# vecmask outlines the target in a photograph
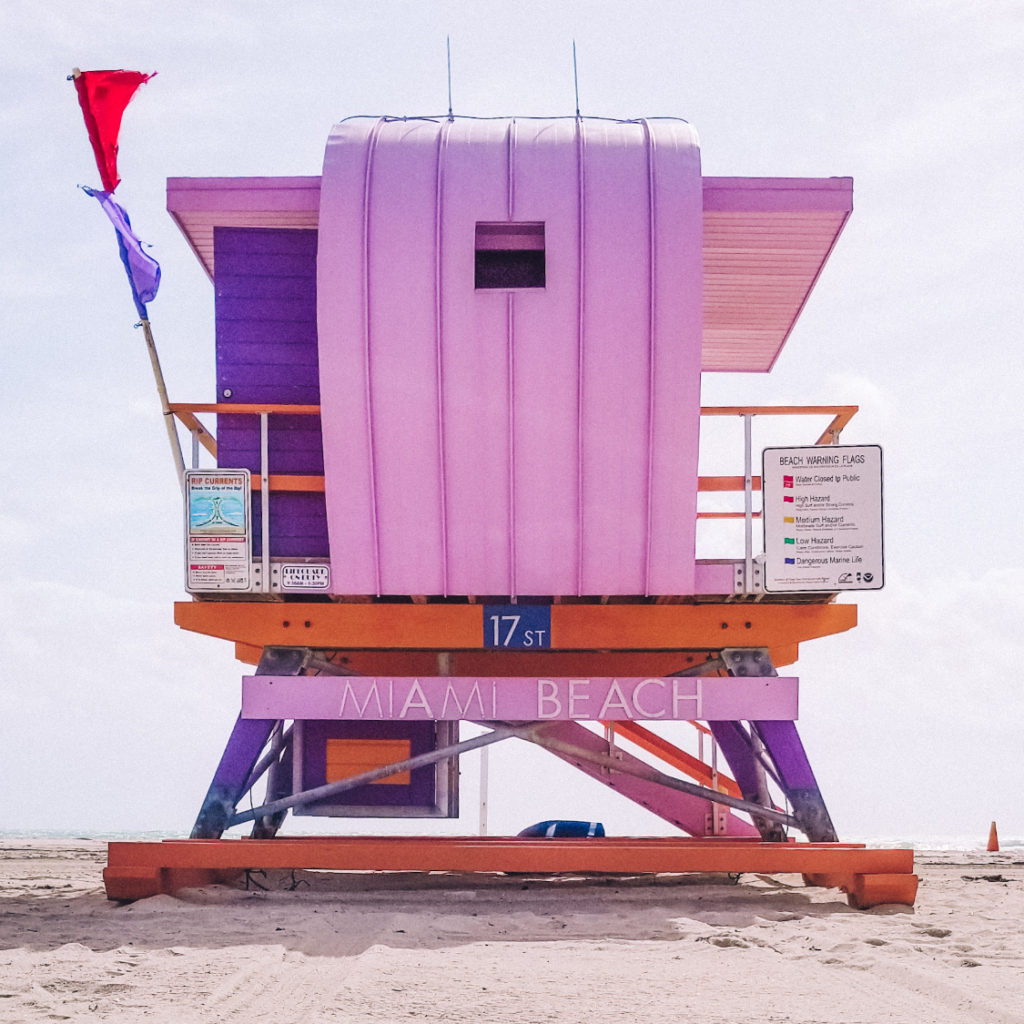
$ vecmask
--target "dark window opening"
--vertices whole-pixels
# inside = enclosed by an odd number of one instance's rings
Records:
[[[475,289],[544,288],[546,272],[544,223],[477,223],[476,228],[475,263]]]

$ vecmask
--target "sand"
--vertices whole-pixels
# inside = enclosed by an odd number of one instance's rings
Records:
[[[835,891],[804,888],[798,876],[657,876],[546,880],[462,875],[279,873],[256,879],[261,887],[211,887],[119,905],[106,901],[99,881],[106,850],[102,841],[0,840],[0,1021],[307,1022],[455,1021],[490,1022],[778,1022],[844,1024],[1024,1021],[1024,849],[997,853],[918,853],[918,906],[853,911]]]

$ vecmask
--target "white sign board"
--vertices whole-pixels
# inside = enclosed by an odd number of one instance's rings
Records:
[[[770,448],[763,451],[762,478],[764,543],[765,549],[764,584],[765,592],[828,592],[881,589],[884,582],[882,519],[882,449],[873,446],[820,446],[797,448]]]
[[[192,593],[223,591],[249,591],[251,584],[251,548],[250,473],[244,469],[186,470],[186,589]]]

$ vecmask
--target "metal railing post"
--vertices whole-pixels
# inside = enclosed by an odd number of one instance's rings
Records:
[[[269,413],[260,412],[260,464],[261,486],[261,560],[262,572],[261,589],[263,593],[271,593],[270,566],[270,542],[269,467]]]
[[[752,525],[753,519],[752,496],[753,485],[752,480],[752,413],[743,413],[744,425],[744,540],[745,548],[744,595],[749,595],[752,591],[753,565],[753,544]]]

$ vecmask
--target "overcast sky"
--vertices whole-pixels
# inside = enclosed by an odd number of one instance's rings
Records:
[[[109,222],[76,184],[100,184],[72,85],[64,80],[74,66],[160,72],[134,99],[122,126],[119,198],[162,266],[164,284],[149,310],[173,401],[213,401],[213,289],[164,209],[166,177],[318,174],[329,127],[348,114],[434,114],[447,109],[445,36],[451,34],[455,112],[480,115],[573,113],[571,45],[577,43],[581,112],[605,116],[674,115],[697,126],[705,175],[854,177],[854,213],[773,374],[708,376],[704,404],[853,403],[862,406],[843,442],[882,444],[885,454],[887,587],[858,597],[861,625],[850,634],[806,644],[794,673],[801,677],[801,731],[841,838],[967,836],[982,841],[993,818],[1004,836],[1024,837],[1020,515],[1024,218],[1022,214],[1024,7],[1018,1],[920,0],[575,3],[409,2],[74,2],[6,0],[0,8],[0,340],[0,460],[0,757],[6,782],[2,829],[189,830],[237,711],[241,674],[229,644],[181,632],[172,623],[172,601],[183,599],[180,501],[146,355]],[[547,778],[545,756],[511,740],[492,752],[491,830],[506,832],[547,817],[601,818],[611,832],[644,832],[658,823],[571,774],[532,788],[519,780]],[[475,754],[464,763],[468,792],[476,769]],[[473,811],[457,828],[476,829]]]

